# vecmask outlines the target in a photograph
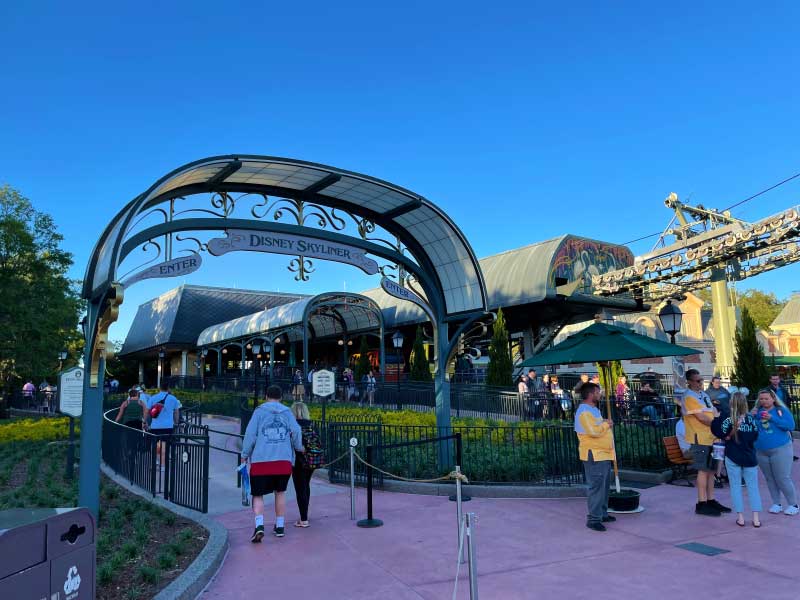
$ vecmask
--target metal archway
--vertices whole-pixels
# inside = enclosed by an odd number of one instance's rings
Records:
[[[437,425],[450,427],[449,384],[446,378],[446,363],[465,321],[482,316],[486,309],[486,289],[478,260],[465,237],[444,211],[425,198],[399,186],[372,177],[324,165],[292,159],[251,155],[226,155],[194,161],[167,174],[126,205],[106,227],[93,250],[87,266],[82,295],[87,301],[85,364],[89,373],[85,379],[81,445],[80,503],[97,514],[99,507],[99,470],[103,371],[108,328],[116,319],[124,297],[122,263],[135,249],[158,249],[152,260],[156,274],[138,273],[128,281],[160,275],[157,268],[174,270],[176,252],[198,257],[209,249],[209,242],[195,236],[224,231],[228,236],[237,231],[283,236],[282,240],[305,236],[333,247],[348,247],[360,261],[368,254],[387,262],[382,266],[367,258],[369,269],[350,261],[369,273],[394,274],[401,284],[410,285],[411,279],[420,287],[429,304],[434,327],[436,354],[435,383]],[[307,280],[311,261],[307,252],[270,251],[297,256],[288,266],[298,279]],[[249,216],[234,213],[249,201]],[[460,322],[461,328],[451,336],[448,324]],[[312,254],[311,258],[329,260],[337,258]]]

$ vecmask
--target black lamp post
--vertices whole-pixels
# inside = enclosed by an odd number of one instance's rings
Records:
[[[61,371],[63,366],[63,363],[66,359],[68,355],[68,351],[66,349],[62,349],[64,350],[60,351],[58,356],[59,358],[59,371]]]
[[[164,350],[160,348],[158,355],[159,360],[158,367],[158,385],[160,389],[162,379],[164,375],[163,370],[164,372],[164,361],[166,354]]]
[[[675,305],[673,305],[671,300],[667,300],[665,305],[661,309],[658,314],[663,330],[670,336],[672,344],[675,344],[675,336],[681,328],[683,312]]]
[[[261,349],[261,345],[258,341],[252,344],[253,365],[254,373],[254,396],[253,405],[254,411],[257,406],[258,402],[258,395],[259,361]]]
[[[400,331],[396,331],[392,336],[392,344],[395,349],[396,359],[396,381],[399,386],[400,380],[400,363],[401,349],[403,345],[404,337]]]

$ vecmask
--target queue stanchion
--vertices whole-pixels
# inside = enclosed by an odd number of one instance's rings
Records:
[[[455,434],[456,448],[456,462],[455,460],[456,467],[460,473],[460,468],[463,464],[462,459],[462,437],[460,432]],[[463,502],[470,501],[471,497],[463,493],[463,488],[461,491],[461,497],[460,501]],[[450,495],[449,500],[454,502],[458,501],[457,495]]]
[[[350,467],[350,509],[351,513],[350,520],[356,520],[355,484],[355,448],[358,442],[356,437],[351,437],[349,445]]]
[[[373,460],[373,445],[368,445],[366,450],[367,458],[367,505],[367,518],[358,521],[356,526],[364,528],[373,528],[383,526],[383,520],[373,518],[373,470],[372,466]]]
[[[465,521],[465,531],[468,543],[467,544],[469,558],[468,569],[470,588],[470,600],[478,600],[477,571],[477,561],[475,543],[475,532],[476,514],[471,512],[466,514]]]
[[[463,549],[461,544],[462,536],[463,519],[462,506],[462,494],[460,473],[460,465],[455,465],[456,479],[456,495],[457,517],[458,530],[459,552],[458,560],[461,565],[464,561],[463,554]]]

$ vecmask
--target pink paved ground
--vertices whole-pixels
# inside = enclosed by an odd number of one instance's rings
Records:
[[[695,489],[664,485],[641,491],[645,513],[620,516],[605,534],[585,529],[585,500],[476,499],[463,506],[478,515],[476,535],[480,599],[649,599],[704,598],[792,600],[800,599],[800,518],[762,513],[762,529],[737,527],[731,515],[715,518],[694,516]],[[376,492],[375,515],[386,523],[378,529],[359,529],[349,518],[349,495],[344,491],[311,499],[312,527],[305,529],[287,528],[287,536],[281,540],[268,535],[260,546],[248,542],[253,526],[252,513],[243,510],[216,517],[230,530],[230,553],[217,576],[201,597],[205,599],[262,597],[396,600],[452,598],[456,565],[456,506],[446,498]],[[731,551],[709,558],[674,546],[693,541]],[[469,598],[464,564],[457,598]],[[363,492],[359,489],[358,514],[361,519],[366,511]],[[296,506],[290,503],[287,520],[290,525],[297,517]],[[730,505],[728,488],[718,491],[718,499]],[[767,508],[771,502],[762,481],[762,501]],[[793,472],[797,484],[799,468],[797,462]]]

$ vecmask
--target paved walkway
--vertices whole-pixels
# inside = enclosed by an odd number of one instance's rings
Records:
[[[241,489],[236,487],[236,468],[239,463],[239,458],[235,452],[239,452],[241,445],[241,439],[237,436],[226,435],[218,432],[239,433],[240,426],[238,420],[224,419],[215,417],[205,416],[202,422],[212,430],[209,434],[211,448],[209,459],[209,514],[214,515],[243,510]],[[319,496],[336,492],[338,488],[316,480],[312,484],[312,495]],[[287,493],[288,503],[293,504],[295,496],[293,487],[290,483]],[[214,448],[223,448],[231,452],[222,451]]]
[[[594,600],[704,598],[795,600],[800,596],[800,571],[796,568],[800,546],[800,518],[762,513],[762,529],[736,527],[733,515],[714,518],[694,516],[695,489],[664,485],[641,491],[643,514],[621,515],[605,534],[585,529],[585,500],[476,499],[463,505],[478,516],[476,535],[480,598],[485,599],[590,599]],[[346,489],[315,482],[310,512],[312,526],[306,530],[290,527],[298,515],[295,503],[288,502],[286,538],[278,539],[268,535],[260,546],[248,542],[254,525],[250,509],[236,510],[215,516],[230,531],[230,551],[219,573],[201,596],[202,600],[272,596],[288,598],[374,599],[387,600],[452,598],[456,567],[457,540],[455,506],[448,498],[379,492],[375,493],[375,515],[386,523],[378,529],[359,529],[349,518],[349,496]],[[675,546],[693,541],[730,552],[707,557]],[[460,577],[458,598],[469,598],[465,564]],[[358,490],[358,518],[365,517],[365,494]],[[720,501],[730,505],[728,489],[718,490]],[[762,480],[762,500],[767,508],[771,504]],[[794,465],[794,479],[800,487],[800,466]]]

